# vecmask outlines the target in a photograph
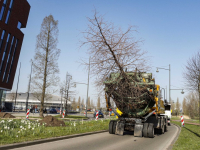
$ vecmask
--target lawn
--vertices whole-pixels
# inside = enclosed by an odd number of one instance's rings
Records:
[[[108,130],[109,121],[111,121],[108,119],[101,120],[95,121],[71,121],[65,122],[66,126],[67,127],[61,127],[63,126],[57,127],[46,127],[45,124],[40,125],[37,121],[33,121],[16,119],[8,119],[6,120],[0,120],[0,145],[29,141],[32,141],[38,139],[42,139],[46,138],[63,136],[68,135],[90,132],[104,130]]]
[[[191,119],[184,119],[184,122],[197,123],[199,123],[199,120]],[[181,122],[181,118],[173,116],[171,119],[172,120],[180,120]]]
[[[200,149],[200,126],[194,125],[192,125],[185,123],[185,127],[182,127],[181,132],[179,136],[177,141],[176,142],[173,146],[173,150],[196,150]],[[181,126],[181,122],[178,122],[172,121],[172,123],[177,125],[180,126]]]

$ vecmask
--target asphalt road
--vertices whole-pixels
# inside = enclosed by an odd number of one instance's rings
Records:
[[[13,149],[16,150],[67,150],[113,150],[111,149],[118,150],[165,150],[172,142],[176,136],[178,132],[178,127],[172,125],[168,127],[169,131],[164,133],[166,134],[161,135],[157,135],[156,134],[154,138],[144,138],[134,137],[132,132],[125,132],[125,136],[113,135],[112,133],[112,135],[107,132],[96,134],[79,137],[63,140],[34,145],[33,146],[29,146]]]

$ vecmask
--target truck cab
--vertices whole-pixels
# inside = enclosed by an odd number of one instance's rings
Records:
[[[165,104],[165,115],[166,115],[168,119],[167,122],[168,120],[168,125],[172,125],[170,124],[171,116],[171,104],[167,104],[166,106]]]

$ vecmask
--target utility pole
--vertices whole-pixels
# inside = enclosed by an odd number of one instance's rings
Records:
[[[20,73],[21,65],[21,61],[20,64],[18,79],[17,86],[15,98],[15,105],[14,110],[15,112],[16,102],[17,94],[19,81]]]
[[[31,71],[29,81],[28,89],[26,103],[26,111],[27,113],[28,105],[29,94],[31,81],[32,68],[33,62],[31,61],[32,62],[31,65]]]
[[[89,65],[88,76],[88,80],[87,89],[87,93],[86,106],[86,118],[87,116],[87,109],[88,99],[89,85],[89,81],[90,67],[90,57],[89,60]]]
[[[169,102],[171,105],[171,93],[170,89],[171,85],[170,82],[171,84],[170,79],[171,81],[170,72],[170,63],[169,65]]]

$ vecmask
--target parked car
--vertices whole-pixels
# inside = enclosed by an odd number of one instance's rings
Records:
[[[104,118],[104,115],[99,109],[98,114],[99,119],[100,118]],[[93,115],[94,115],[94,118],[96,118],[96,110]]]
[[[57,113],[57,110],[54,108],[52,108],[48,111],[51,113]]]

